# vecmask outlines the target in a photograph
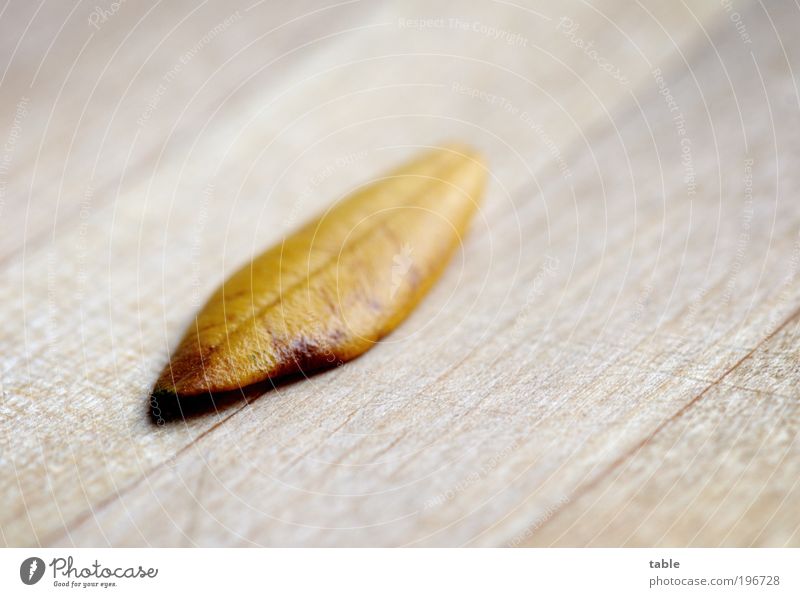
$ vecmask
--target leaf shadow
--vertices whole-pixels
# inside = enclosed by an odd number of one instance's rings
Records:
[[[154,426],[162,426],[224,412],[244,403],[248,404],[274,391],[294,385],[305,380],[311,372],[306,371],[283,376],[275,379],[270,379],[232,391],[224,392],[212,392],[189,396],[179,396],[171,392],[159,391],[150,392],[147,404],[147,418]]]

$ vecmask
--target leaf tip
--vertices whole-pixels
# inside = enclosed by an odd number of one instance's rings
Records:
[[[158,426],[164,425],[166,422],[175,418],[179,415],[180,411],[179,397],[175,391],[161,387],[156,386],[150,394],[149,407],[149,413],[151,421]]]

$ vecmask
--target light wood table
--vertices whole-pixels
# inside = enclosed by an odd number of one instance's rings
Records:
[[[696,1],[690,2],[384,2],[55,2],[10,0],[0,7],[0,343],[0,471],[0,542],[10,546],[228,546],[232,545],[379,546],[800,546],[800,136],[800,9],[795,2]],[[342,367],[249,395],[214,412],[158,427],[147,418],[148,391],[198,307],[227,274],[329,204],[422,148],[450,140],[471,142],[486,156],[492,174],[480,215],[446,274],[408,321],[366,355]]]

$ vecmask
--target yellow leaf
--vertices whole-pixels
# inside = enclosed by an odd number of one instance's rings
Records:
[[[234,390],[267,379],[303,371],[333,366],[362,354],[395,328],[410,312],[441,273],[462,238],[481,197],[487,173],[479,157],[470,148],[455,145],[428,151],[408,164],[360,189],[236,272],[211,297],[185,335],[156,384],[153,395],[173,398]]]

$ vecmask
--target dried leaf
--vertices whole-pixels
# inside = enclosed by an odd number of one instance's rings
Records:
[[[361,355],[401,322],[433,284],[460,243],[485,185],[485,169],[474,151],[461,145],[435,149],[340,201],[316,219],[236,272],[209,300],[181,342],[156,384],[153,395],[177,397],[234,390],[273,377],[329,366]]]

